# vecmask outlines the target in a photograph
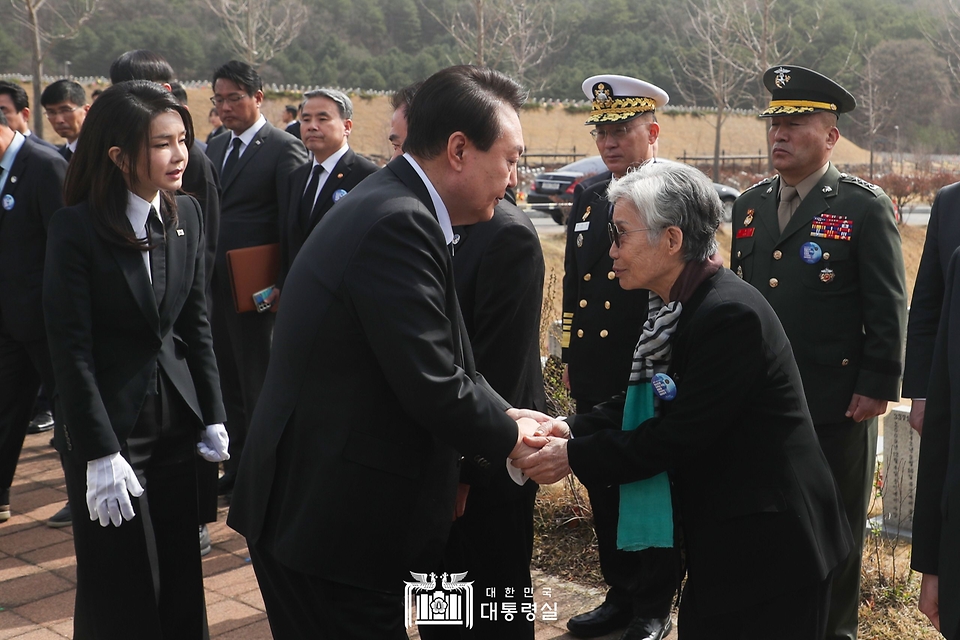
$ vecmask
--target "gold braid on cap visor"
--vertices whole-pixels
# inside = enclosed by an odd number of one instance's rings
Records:
[[[593,111],[586,123],[600,122],[613,122],[626,119],[639,114],[656,110],[656,103],[652,99],[644,97],[621,97],[610,100],[600,101],[596,100],[592,101]]]
[[[771,101],[767,109],[760,114],[761,116],[787,114],[808,113],[818,109],[830,111],[837,111],[836,104],[815,101],[801,100],[778,100]]]

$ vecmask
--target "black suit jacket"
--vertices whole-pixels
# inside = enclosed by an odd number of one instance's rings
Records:
[[[689,581],[683,602],[703,616],[747,609],[783,593],[822,580],[852,549],[851,535],[832,476],[815,434],[792,349],[778,318],[760,293],[723,268],[699,287],[684,306],[674,339],[668,374],[677,384],[675,400],[661,403],[662,415],[644,422],[634,431],[622,431],[623,396],[597,406],[592,413],[570,418],[576,438],[567,444],[571,469],[587,487],[626,483],[669,471],[687,557]]]
[[[217,248],[216,269],[226,271],[226,252],[235,249],[279,242],[281,225],[286,213],[280,210],[280,202],[284,201],[289,188],[289,179],[294,170],[306,161],[306,151],[301,142],[267,122],[257,133],[239,159],[232,173],[226,181],[221,181],[221,207],[220,228]],[[219,174],[222,168],[232,135],[223,135],[213,138],[207,149],[207,154]]]
[[[918,470],[916,498],[913,525],[913,547],[911,565],[914,570],[939,576],[939,595],[941,632],[950,640],[960,637],[960,520],[957,516],[960,512],[960,249],[953,253],[947,272],[946,293],[932,360]]]
[[[334,194],[340,190],[349,192],[367,176],[379,170],[376,165],[349,149],[338,162],[324,184],[317,198],[309,221],[305,226],[300,214],[300,203],[312,171],[313,161],[308,162],[296,170],[290,178],[290,188],[281,206],[281,211],[286,213],[281,234],[281,266],[276,285],[282,289],[289,269],[305,240],[323,217],[335,205]]]
[[[119,451],[135,424],[155,372],[159,367],[195,414],[197,428],[225,421],[217,369],[206,312],[202,218],[195,199],[179,196],[177,225],[166,224],[166,288],[159,307],[140,251],[119,247],[105,242],[94,229],[86,203],[59,210],[50,222],[43,300],[49,346],[55,372],[57,395],[55,442],[59,451],[81,463]]]
[[[333,581],[390,593],[401,593],[410,571],[430,571],[442,554],[454,507],[460,452],[482,464],[502,464],[516,442],[516,425],[503,411],[508,405],[476,377],[472,355],[459,315],[451,259],[427,189],[406,159],[397,157],[388,167],[367,179],[326,216],[306,242],[287,279],[283,303],[277,315],[270,363],[239,467],[228,524],[289,568]]]
[[[960,246],[960,182],[943,187],[938,193],[932,207],[922,255],[916,279],[908,320],[906,350],[902,389],[902,396],[910,398],[925,398],[934,352],[934,345],[944,297],[946,276],[949,262],[954,250]]]
[[[612,260],[609,255],[610,242],[607,225],[611,206],[605,196],[611,177],[609,171],[583,182],[584,189],[576,191],[568,223],[564,267],[562,307],[563,312],[562,359],[569,367],[571,395],[579,401],[601,401],[623,390],[629,377],[633,351],[646,318],[647,292],[642,290],[629,291],[622,289],[612,270]]]
[[[297,139],[301,139],[301,124],[300,120],[287,124],[284,130],[291,135],[297,138]]]
[[[6,333],[15,340],[22,342],[44,339],[42,301],[43,274],[47,240],[47,228],[54,213],[63,206],[62,189],[67,163],[56,151],[35,143],[30,136],[26,138],[16,157],[0,196],[0,320]]]
[[[517,206],[504,199],[496,208],[493,219],[473,225],[453,227],[458,236],[453,261],[458,299],[475,358],[476,366],[493,389],[514,406],[546,411],[546,401],[540,356],[539,332],[545,267],[541,245],[535,226]],[[512,497],[519,498],[526,492],[510,479],[503,464],[492,465],[484,470],[465,460],[461,481],[473,485],[469,499],[500,501]]]
[[[58,146],[52,143],[47,141],[41,137],[31,132],[30,136],[25,136],[26,138],[39,145],[48,148],[49,150],[56,151],[58,150]]]
[[[188,161],[183,177],[182,192],[195,197],[200,205],[203,216],[205,247],[205,275],[207,282],[209,295],[209,284],[212,278],[215,261],[217,241],[219,232],[220,206],[220,192],[219,173],[209,158],[204,153],[196,143],[189,151]]]

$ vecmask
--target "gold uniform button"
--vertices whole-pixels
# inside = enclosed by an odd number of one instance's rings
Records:
[[[773,288],[775,288],[778,286],[779,282],[777,278],[771,278],[769,281],[769,286]]]
[[[581,301],[580,299],[579,306],[582,308],[584,308],[588,305],[587,300],[583,299]]]
[[[611,305],[609,301],[605,301],[604,305],[605,309],[610,309],[611,307]]]
[[[586,281],[590,281],[592,276],[590,273],[588,273],[584,275],[583,280]]]
[[[841,360],[841,366],[848,366],[849,362],[849,360],[845,358]]]
[[[737,258],[741,258],[742,257],[742,253],[739,249],[737,253]]]
[[[584,334],[584,333],[582,329],[579,329],[577,332],[577,337],[582,338]]]
[[[608,335],[608,331],[604,329],[605,330],[601,330],[600,334],[599,334],[601,338],[606,338]]]
[[[612,280],[616,278],[615,272],[611,271],[609,271],[607,276],[609,280]]]
[[[780,260],[782,257],[782,252],[779,250],[777,250],[773,252],[773,258],[776,260]]]

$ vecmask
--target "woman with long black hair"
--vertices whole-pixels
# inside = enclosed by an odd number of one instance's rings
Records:
[[[55,443],[62,456],[73,519],[77,564],[75,638],[200,639],[205,631],[204,595],[197,543],[197,499],[193,455],[216,461],[228,458],[223,409],[204,296],[202,215],[193,197],[172,195],[180,186],[194,132],[188,111],[162,86],[146,81],[122,82],[106,90],[89,110],[65,184],[65,207],[50,222],[44,280],[44,312],[57,385]]]

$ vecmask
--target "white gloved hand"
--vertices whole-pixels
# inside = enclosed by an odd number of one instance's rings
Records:
[[[139,497],[144,491],[129,463],[118,453],[114,453],[88,462],[86,474],[87,487],[86,500],[91,521],[99,519],[101,526],[106,527],[111,521],[114,526],[120,526],[123,520],[130,520],[136,515],[129,496]]]
[[[206,426],[200,440],[197,444],[198,453],[204,459],[210,462],[222,462],[230,459],[229,448],[229,437],[223,424],[214,424]]]

